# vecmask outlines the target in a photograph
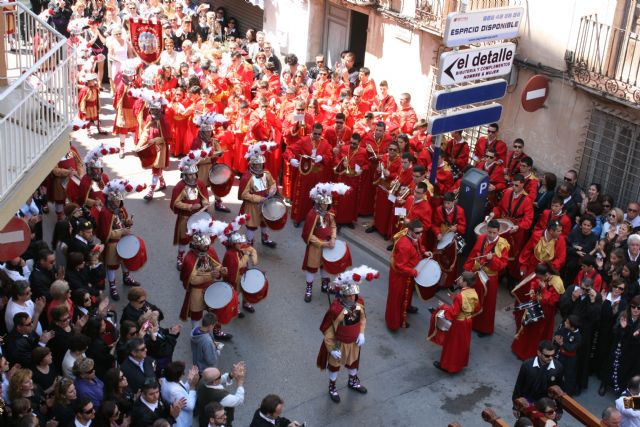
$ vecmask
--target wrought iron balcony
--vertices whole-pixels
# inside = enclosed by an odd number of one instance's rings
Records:
[[[586,16],[581,19],[575,50],[567,51],[566,58],[568,69],[572,79],[579,85],[588,90],[634,108],[640,108],[640,34],[611,26],[600,22],[593,16]]]

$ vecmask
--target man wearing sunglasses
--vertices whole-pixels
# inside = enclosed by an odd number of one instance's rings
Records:
[[[561,363],[554,359],[556,353],[554,345],[549,341],[544,340],[538,345],[537,356],[523,362],[520,368],[512,396],[513,400],[523,397],[532,403],[543,397],[547,396],[549,387],[556,385],[562,387],[563,383],[564,368]]]
[[[506,164],[507,156],[507,147],[505,142],[498,137],[499,127],[497,123],[493,123],[488,126],[487,133],[487,137],[483,136],[477,139],[472,160],[476,162],[480,161],[485,156],[487,149],[491,148],[495,150],[497,162],[504,166]]]
[[[483,155],[482,160],[477,163],[475,167],[486,172],[489,176],[489,184],[488,188],[489,192],[488,197],[488,203],[490,208],[497,206],[500,199],[501,192],[506,188],[506,182],[504,178],[504,168],[497,160],[496,152],[493,148],[489,148]]]

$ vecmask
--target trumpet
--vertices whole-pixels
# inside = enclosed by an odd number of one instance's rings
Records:
[[[366,144],[365,149],[366,147],[367,152],[371,153],[371,155],[369,158],[369,160],[379,161],[378,155],[376,153],[373,149],[373,148],[370,144]]]
[[[333,168],[334,173],[341,175],[351,176],[355,174],[356,173],[349,168],[349,164],[346,158],[343,158],[340,163]]]

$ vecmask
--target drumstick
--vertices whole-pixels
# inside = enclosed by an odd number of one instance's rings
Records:
[[[484,258],[488,256],[490,254],[486,254],[484,255],[479,256],[472,258],[468,259],[470,260],[474,260]]]

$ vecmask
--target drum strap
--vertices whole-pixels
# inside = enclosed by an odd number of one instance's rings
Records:
[[[499,238],[494,242],[490,244],[491,246],[485,253],[485,247],[488,242],[488,238],[486,235],[485,237],[482,244],[480,252],[480,255],[484,255],[489,253],[494,250],[494,249],[496,245],[499,240]]]
[[[523,191],[520,196],[518,201],[517,201],[515,206],[512,211],[512,206],[514,197],[513,192],[511,195],[508,206],[507,211],[508,216],[511,218],[517,219],[522,217],[524,215],[516,216],[516,215],[521,205],[526,197],[526,195]]]

